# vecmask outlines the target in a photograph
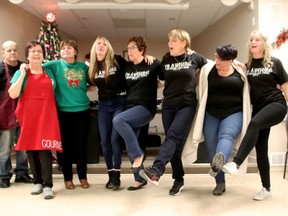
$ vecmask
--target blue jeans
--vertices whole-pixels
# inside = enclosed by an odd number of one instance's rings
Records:
[[[101,139],[101,143],[103,155],[106,163],[107,170],[114,169],[121,169],[121,158],[122,154],[121,143],[121,138],[119,134],[115,129],[112,122],[113,118],[118,114],[125,110],[125,106],[126,96],[117,96],[109,100],[103,101],[99,101],[98,106],[98,122],[100,135]]]
[[[170,162],[172,167],[172,178],[176,181],[183,181],[184,172],[183,165],[181,159],[181,141],[186,137],[192,123],[195,113],[196,105],[187,106],[183,107],[172,107],[164,105],[162,109],[162,119],[165,132],[165,139],[161,146],[153,164],[153,167],[157,172],[160,176],[165,172],[165,167],[168,162]]]
[[[144,154],[138,142],[137,138],[139,134],[140,130],[141,127],[149,123],[153,118],[153,116],[149,110],[145,107],[141,105],[137,105],[122,112],[117,115],[113,118],[113,125],[114,127],[122,137],[124,139],[129,159],[132,164],[135,159],[135,158]],[[139,182],[143,182],[144,180],[139,174],[139,172],[135,172],[134,175],[135,180]]]
[[[224,155],[224,165],[228,161],[233,149],[234,141],[240,133],[242,128],[243,115],[241,111],[232,114],[222,119],[217,118],[213,116],[206,112],[205,117],[203,130],[205,141],[206,146],[208,153],[208,157],[211,164],[213,159],[213,158],[216,153],[222,152]],[[221,170],[215,178],[217,184],[226,182],[225,181],[224,171],[223,173]]]
[[[13,141],[14,141],[16,134],[16,128],[8,130],[0,131],[0,179],[10,179],[12,175],[11,171],[12,167],[11,158],[11,148],[14,143]],[[14,171],[16,174],[16,178],[18,178],[22,176],[23,175],[28,174],[28,163],[27,158],[26,151],[16,151],[16,167]]]

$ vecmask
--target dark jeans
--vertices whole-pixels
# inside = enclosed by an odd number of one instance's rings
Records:
[[[287,106],[284,104],[276,102],[267,105],[261,109],[257,110],[254,109],[252,115],[253,116],[249,124],[245,135],[242,141],[238,151],[233,161],[238,165],[241,165],[253,148],[255,146],[256,149],[257,163],[263,187],[270,188],[270,168],[268,154],[268,140],[270,132],[270,128],[275,125],[281,122],[284,118],[287,112]]]
[[[183,181],[184,171],[183,165],[181,159],[181,142],[187,135],[188,131],[190,128],[195,114],[196,106],[174,107],[166,106],[164,105],[162,109],[162,119],[165,132],[165,139],[161,146],[153,164],[153,168],[154,167],[160,176],[165,172],[165,167],[168,162],[170,162],[172,167],[172,178],[178,181]]]
[[[142,105],[137,105],[122,112],[117,115],[113,118],[113,125],[114,127],[122,137],[123,138],[125,142],[126,148],[130,162],[133,163],[136,157],[140,156],[145,154],[144,153],[140,146],[137,138],[139,134],[141,127],[148,124],[153,118],[152,114],[151,113],[147,108]],[[142,182],[145,180],[139,175],[139,172],[135,172],[134,177],[135,181]]]
[[[121,137],[114,127],[112,121],[115,116],[125,110],[125,96],[117,96],[109,100],[103,101],[99,101],[98,106],[98,122],[100,135],[101,139],[101,143],[103,155],[106,163],[107,170],[114,169],[121,169],[121,158],[122,154],[121,143]]]
[[[52,174],[52,155],[51,151],[47,150],[26,150],[27,154],[33,176],[34,184],[40,184],[44,186],[42,187],[48,187],[52,188],[53,187]]]
[[[73,178],[72,164],[75,163],[78,176],[79,179],[87,179],[87,138],[89,126],[90,118],[89,110],[86,110],[78,112],[66,112],[58,111],[58,115],[60,127],[62,143],[63,152],[61,155],[61,160],[64,178],[65,181],[71,181]]]

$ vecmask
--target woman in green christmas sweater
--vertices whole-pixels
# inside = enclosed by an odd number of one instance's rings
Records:
[[[60,45],[60,50],[61,60],[54,60],[44,64],[44,68],[50,69],[54,74],[57,86],[55,92],[55,96],[57,104],[59,122],[62,141],[63,153],[57,155],[61,163],[65,184],[66,189],[74,189],[72,165],[75,162],[78,176],[82,188],[88,188],[89,184],[87,180],[87,163],[86,142],[89,123],[89,105],[90,101],[87,95],[88,67],[84,63],[76,61],[78,50],[76,42],[73,40],[63,40]]]

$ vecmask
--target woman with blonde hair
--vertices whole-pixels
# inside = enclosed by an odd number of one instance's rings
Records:
[[[184,170],[181,158],[181,143],[185,138],[190,128],[195,114],[197,102],[196,93],[196,76],[201,67],[207,63],[206,58],[199,54],[190,50],[190,37],[188,32],[180,29],[173,29],[168,35],[169,42],[168,43],[169,52],[162,58],[161,69],[159,79],[165,81],[164,91],[163,93],[164,97],[162,109],[162,120],[165,132],[165,139],[161,146],[152,166],[147,167],[140,174],[148,179],[152,183],[157,185],[158,181],[165,171],[166,164],[170,161],[172,168],[172,178],[174,179],[174,183],[169,192],[170,195],[179,195],[184,187]]]
[[[255,200],[263,200],[271,197],[270,180],[270,169],[268,153],[268,141],[271,127],[281,122],[284,118],[287,112],[287,108],[286,101],[288,97],[288,76],[280,60],[272,56],[271,55],[271,46],[267,38],[263,34],[258,31],[253,31],[250,36],[248,46],[248,62],[246,63],[247,69],[247,76],[250,86],[250,92],[251,102],[253,106],[252,118],[249,124],[245,135],[241,143],[238,151],[232,162],[230,162],[224,165],[222,170],[227,173],[234,175],[238,174],[238,169],[248,155],[255,146],[256,149],[257,163],[263,188],[252,198]],[[284,97],[281,90],[276,86],[280,85],[286,97]]]
[[[106,185],[106,189],[117,189],[120,187],[121,155],[122,153],[120,136],[113,126],[112,121],[113,117],[125,110],[126,94],[126,81],[123,67],[125,66],[126,60],[119,55],[115,55],[112,47],[108,39],[102,36],[98,36],[92,46],[90,54],[89,79],[91,84],[97,86],[98,90],[98,121],[102,150],[108,173],[109,179]]]

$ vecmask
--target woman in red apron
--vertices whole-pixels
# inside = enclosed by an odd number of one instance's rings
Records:
[[[16,147],[17,150],[26,150],[34,180],[34,186],[31,192],[32,196],[43,192],[45,199],[49,199],[54,198],[54,194],[52,190],[53,185],[52,178],[52,157],[51,150],[62,152],[60,132],[54,95],[55,82],[53,80],[53,76],[51,71],[46,71],[42,68],[41,64],[44,58],[44,48],[38,41],[30,41],[25,48],[25,54],[29,64],[22,64],[19,69],[14,75],[11,81],[12,84],[9,90],[9,94],[11,98],[16,98],[20,96],[15,113],[20,125],[21,132]]]

